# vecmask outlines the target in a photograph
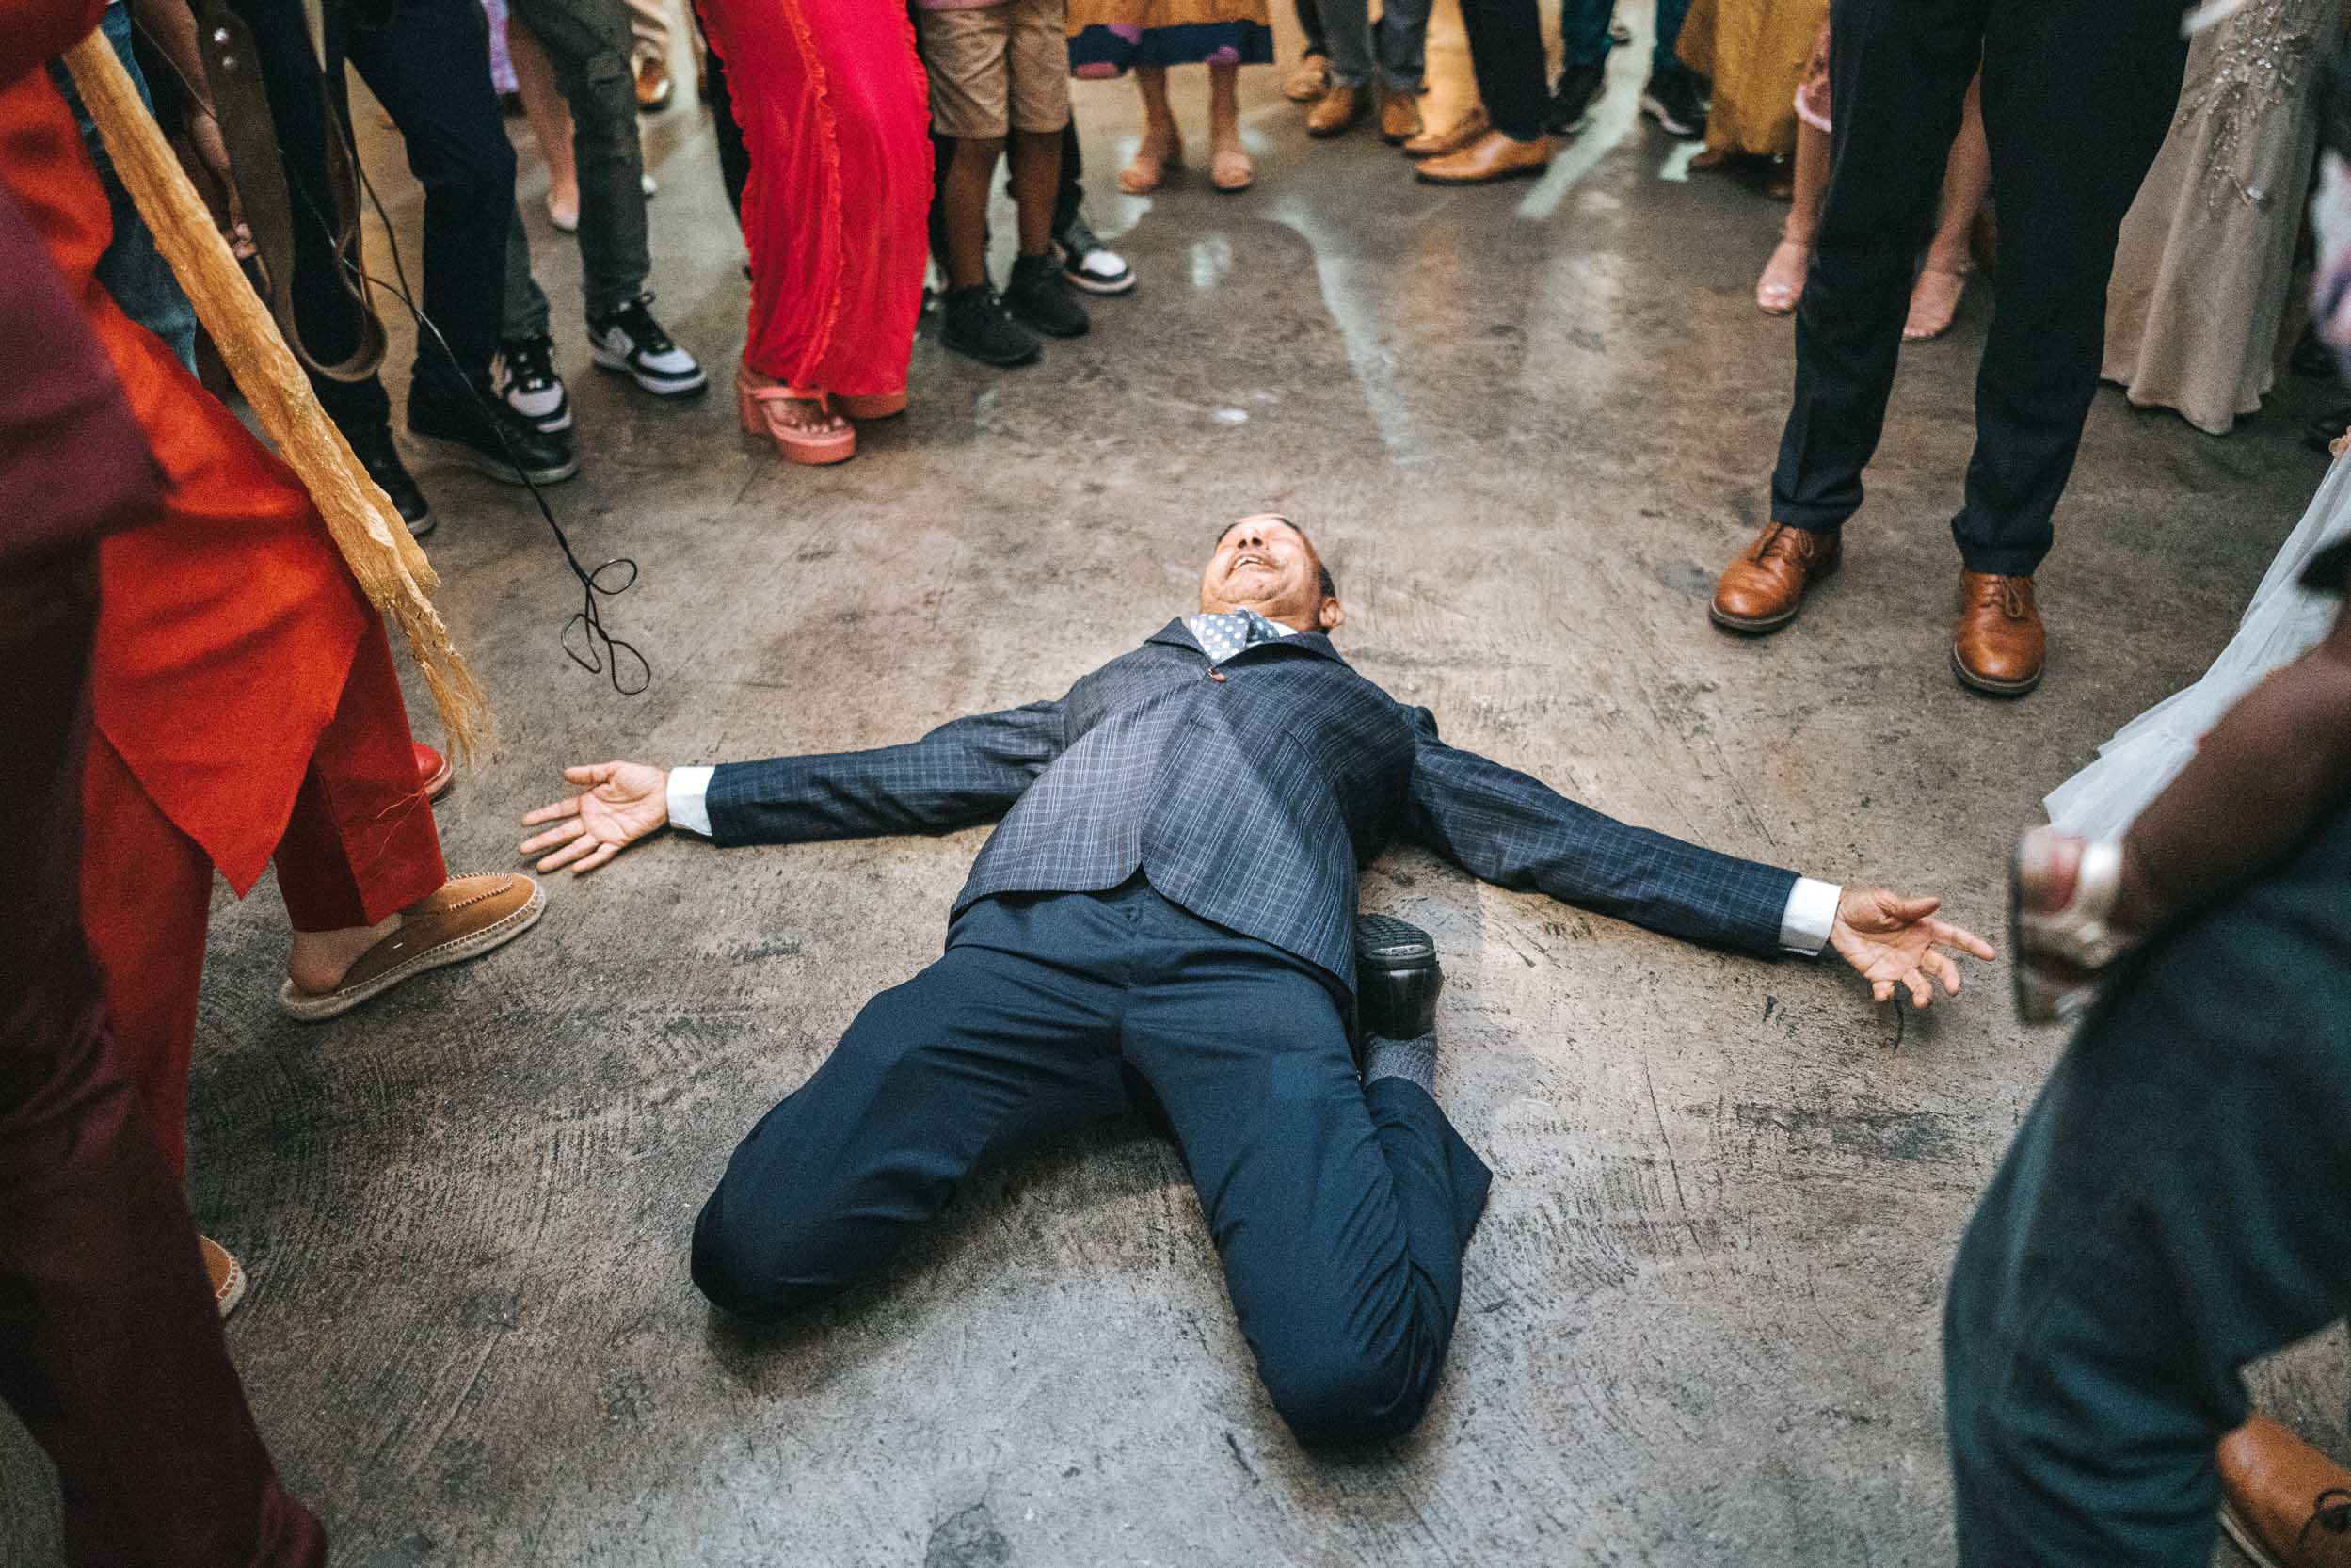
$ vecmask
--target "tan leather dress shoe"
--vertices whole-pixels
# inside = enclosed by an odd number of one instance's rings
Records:
[[[2045,632],[2035,600],[2032,578],[1962,571],[1959,615],[1952,650],[1953,670],[1965,685],[1992,695],[2020,696],[2029,692],[2040,681],[2045,655]]]
[[[1447,155],[1462,151],[1488,134],[1493,128],[1483,108],[1479,106],[1451,127],[1442,131],[1425,127],[1419,134],[1408,139],[1402,149],[1406,156],[1416,160]]]
[[[1306,117],[1305,129],[1310,136],[1320,138],[1335,136],[1351,129],[1364,115],[1367,107],[1369,88],[1332,86],[1314,105]]]
[[[1809,531],[1777,521],[1767,524],[1753,542],[1723,570],[1709,607],[1709,616],[1716,624],[1735,632],[1753,634],[1773,632],[1795,619],[1809,584],[1832,574],[1841,564],[1841,534],[1836,531]]]
[[[1538,177],[1546,170],[1552,156],[1552,143],[1546,136],[1524,143],[1498,131],[1490,131],[1459,152],[1423,161],[1415,170],[1418,180],[1431,184],[1460,185],[1480,184],[1520,177]]]
[[[298,1021],[318,1022],[345,1014],[376,995],[424,972],[487,953],[527,930],[543,913],[546,895],[533,878],[517,873],[488,873],[454,877],[436,892],[404,912],[403,923],[361,954],[352,965],[336,989],[311,993],[285,980],[279,996],[282,1011]]]
[[[1285,96],[1294,103],[1310,104],[1319,99],[1331,85],[1327,60],[1323,56],[1311,54],[1304,56],[1285,79],[1283,89]]]
[[[1416,95],[1389,89],[1383,94],[1380,116],[1380,136],[1390,145],[1401,146],[1421,134],[1424,127]]]
[[[2351,1568],[2351,1473],[2270,1418],[2257,1415],[2221,1442],[2215,1455],[2223,1489],[2222,1524],[2232,1540],[2259,1568]]]
[[[235,1256],[211,1239],[199,1234],[199,1245],[218,1316],[225,1320],[243,1301],[248,1288],[247,1275]]]

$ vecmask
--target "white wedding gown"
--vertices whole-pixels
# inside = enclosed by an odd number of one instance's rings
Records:
[[[2055,828],[2095,839],[2118,836],[2186,764],[2206,730],[2266,674],[2301,655],[2325,636],[2342,604],[2338,597],[2301,586],[2298,580],[2306,565],[2324,546],[2351,535],[2351,456],[2334,461],[2295,530],[2285,542],[2255,594],[2236,633],[2202,679],[2139,715],[2101,746],[2098,758],[2049,794],[2044,803]]]

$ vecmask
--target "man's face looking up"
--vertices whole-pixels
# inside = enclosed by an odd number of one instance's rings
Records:
[[[1199,598],[1202,613],[1216,614],[1247,609],[1295,631],[1333,631],[1344,621],[1336,593],[1330,591],[1319,557],[1303,533],[1283,517],[1262,513],[1235,522],[1221,537],[1204,575]]]

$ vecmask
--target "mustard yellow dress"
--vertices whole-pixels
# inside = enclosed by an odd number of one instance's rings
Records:
[[[1714,82],[1706,138],[1707,151],[1725,155],[1788,156],[1794,149],[1798,120],[1794,102],[1829,11],[1829,0],[1693,0],[1679,36],[1677,52],[1684,62]]]
[[[1268,0],[1068,0],[1068,26],[1071,72],[1081,79],[1115,76],[1136,67],[1159,68],[1199,63],[1271,64],[1274,56]]]

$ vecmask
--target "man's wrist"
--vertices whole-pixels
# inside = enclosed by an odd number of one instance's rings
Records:
[[[707,794],[714,767],[696,765],[669,769],[664,776],[664,793],[667,816],[671,825],[705,837],[712,836],[713,831],[708,808]]]
[[[1828,945],[1841,911],[1843,888],[1837,885],[1799,875],[1790,892],[1781,920],[1780,945],[1783,951],[1806,956],[1817,956]]]

